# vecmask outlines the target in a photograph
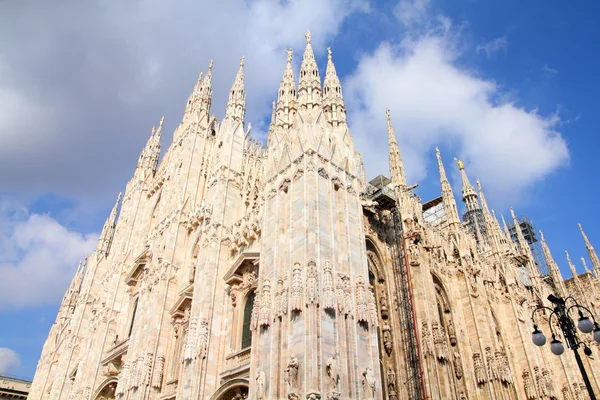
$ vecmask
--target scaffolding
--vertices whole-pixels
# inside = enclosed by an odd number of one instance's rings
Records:
[[[391,245],[392,261],[394,280],[400,325],[401,339],[404,352],[404,357],[407,379],[405,383],[409,400],[425,400],[425,395],[417,335],[410,280],[406,263],[404,258],[405,254],[404,244],[405,238],[403,234],[400,215],[396,207],[396,200],[394,191],[388,185],[392,182],[387,178],[381,175],[371,181],[368,189],[369,197],[378,203],[377,207],[381,210],[387,210],[391,212],[393,229],[394,229],[393,241]]]
[[[465,211],[462,215],[462,219],[466,229],[471,234],[476,238],[478,245],[479,243],[480,234],[482,238],[487,237],[487,229],[483,212],[481,208],[475,208],[477,209],[469,210]]]
[[[530,219],[525,216],[517,218],[518,223],[523,236],[527,242],[529,246],[540,274],[544,275],[548,275],[547,267],[541,246],[541,244],[537,238],[534,226]],[[510,235],[513,242],[518,242],[517,237],[517,233],[514,221],[511,221],[508,225]]]

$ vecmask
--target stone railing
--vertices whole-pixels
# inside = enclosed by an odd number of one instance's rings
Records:
[[[231,354],[226,357],[227,369],[233,370],[242,366],[250,362],[251,347],[246,347],[248,348],[243,349]]]

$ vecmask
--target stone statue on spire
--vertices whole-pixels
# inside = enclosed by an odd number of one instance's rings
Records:
[[[286,51],[287,55],[287,62],[290,63],[291,63],[292,59],[293,51],[291,48]]]
[[[307,30],[305,36],[307,43],[308,44],[312,43],[311,42],[311,34],[309,30]]]
[[[332,52],[330,47],[328,47],[327,50],[328,56],[328,60],[331,60],[332,58]]]

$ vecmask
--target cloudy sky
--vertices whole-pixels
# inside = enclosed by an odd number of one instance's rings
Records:
[[[285,48],[294,48],[296,74],[304,46],[304,32],[310,28],[318,61],[324,70],[327,46],[331,47],[344,92],[352,135],[365,160],[369,178],[388,171],[385,108],[389,106],[410,182],[420,183],[417,191],[425,201],[440,194],[434,148],[439,146],[458,194],[461,190],[453,157],[462,157],[473,183],[480,178],[492,207],[506,216],[511,205],[520,214],[527,214],[544,233],[566,276],[570,275],[564,261],[565,248],[576,261],[585,253],[576,222],[582,222],[591,240],[600,247],[600,219],[588,205],[598,194],[598,99],[600,61],[593,51],[600,37],[595,19],[599,5],[558,1],[526,2],[515,0],[258,0],[109,2],[96,0],[63,2],[37,2],[34,8],[22,2],[3,2],[0,11],[0,321],[0,371],[31,378],[61,297],[83,255],[94,249],[98,235],[118,192],[123,190],[152,127],[165,115],[164,149],[168,145],[199,72],[214,58],[213,114],[223,117],[227,94],[242,54],[246,57],[247,121],[253,124],[253,135],[262,141],[285,64]]]

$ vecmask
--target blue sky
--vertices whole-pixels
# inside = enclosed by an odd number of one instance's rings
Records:
[[[19,3],[4,5],[0,18],[0,243],[0,325],[0,371],[32,378],[43,344],[63,294],[82,256],[95,248],[97,237],[119,191],[123,190],[153,125],[164,115],[163,149],[167,147],[198,73],[214,58],[213,113],[222,117],[227,94],[241,55],[246,55],[247,120],[253,124],[253,136],[263,139],[285,63],[285,48],[293,47],[296,75],[303,50],[305,30],[310,28],[322,78],[329,45],[342,82],[352,136],[365,159],[368,178],[388,172],[384,107],[389,107],[410,182],[419,182],[417,192],[425,201],[440,194],[434,148],[439,146],[457,195],[461,192],[454,156],[463,158],[473,185],[480,178],[488,201],[498,214],[509,215],[508,207],[514,207],[517,215],[526,214],[543,233],[566,278],[570,275],[563,253],[567,249],[581,272],[580,256],[587,256],[577,225],[581,221],[592,243],[600,247],[599,218],[590,205],[600,193],[597,185],[598,161],[597,117],[600,62],[595,50],[600,34],[594,19],[600,8],[595,2],[534,1],[426,0],[234,1],[200,4],[188,0],[172,6],[156,0],[142,4],[108,5],[93,1],[78,5],[41,6],[34,11]],[[47,32],[42,39],[33,32]]]

